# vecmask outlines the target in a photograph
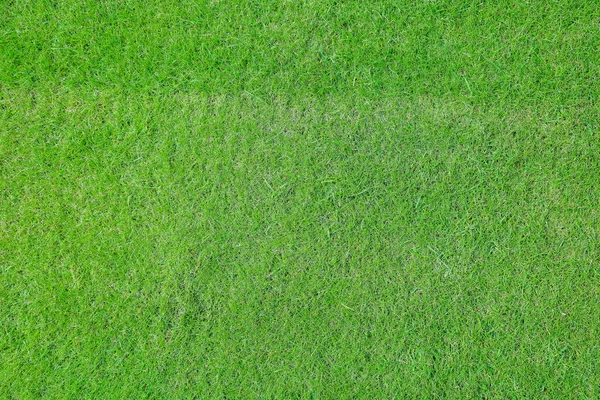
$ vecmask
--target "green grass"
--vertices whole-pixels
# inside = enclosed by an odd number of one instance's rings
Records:
[[[600,6],[592,1],[274,1],[0,1],[0,398],[403,399],[600,399]]]

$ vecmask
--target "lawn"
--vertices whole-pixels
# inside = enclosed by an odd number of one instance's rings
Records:
[[[575,0],[513,1],[418,0],[409,1],[259,0],[254,1],[0,0],[0,398],[14,399],[45,398],[136,399],[599,399],[600,391],[600,2]]]

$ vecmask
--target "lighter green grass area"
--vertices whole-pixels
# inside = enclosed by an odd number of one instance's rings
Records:
[[[0,1],[0,398],[395,399],[598,399],[600,391],[600,6],[590,1],[471,2],[461,1],[147,1]]]

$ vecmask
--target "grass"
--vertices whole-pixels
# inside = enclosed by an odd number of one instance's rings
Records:
[[[400,398],[595,399],[600,397],[600,105],[600,5],[573,1],[299,1],[15,1],[0,1],[0,398],[25,398]]]

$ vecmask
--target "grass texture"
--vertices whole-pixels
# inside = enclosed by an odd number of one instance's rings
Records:
[[[0,397],[11,399],[46,398],[351,399],[599,399],[600,389],[600,4],[593,1],[441,1],[266,0],[256,1],[0,0]]]

